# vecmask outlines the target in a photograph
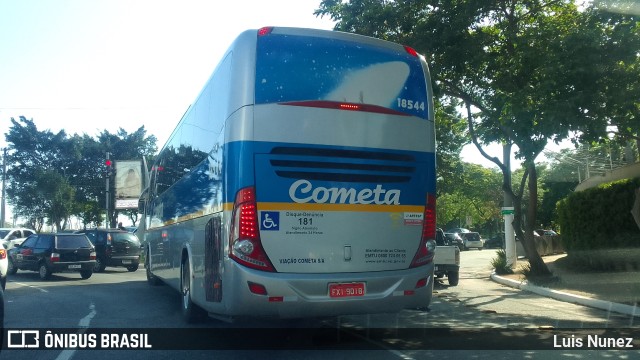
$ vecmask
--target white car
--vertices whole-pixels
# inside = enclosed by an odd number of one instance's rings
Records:
[[[463,237],[464,243],[464,248],[467,250],[473,248],[475,248],[479,250],[482,250],[484,243],[479,234],[480,233],[474,232],[469,232],[467,233],[460,233],[461,237]]]
[[[6,250],[9,250],[18,245],[19,245],[29,236],[36,233],[36,231],[31,229],[23,228],[0,228],[0,244],[2,244]]]
[[[1,243],[0,246],[0,285],[4,291],[6,285],[8,268],[8,253],[7,251]]]

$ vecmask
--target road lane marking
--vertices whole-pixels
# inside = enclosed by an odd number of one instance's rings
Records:
[[[12,283],[25,287],[27,287],[35,289],[45,293],[48,293],[49,291],[38,287],[36,286],[31,285],[23,283],[12,281],[11,281]]]
[[[81,328],[78,330],[78,334],[84,334],[89,326],[92,320],[98,312],[95,309],[95,304],[92,302],[89,307],[90,312],[85,317],[80,320],[78,326]],[[75,349],[67,349],[62,351],[56,359],[57,360],[70,360],[74,355],[76,351]]]

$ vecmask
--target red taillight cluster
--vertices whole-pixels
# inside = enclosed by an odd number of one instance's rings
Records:
[[[60,260],[60,255],[57,253],[51,253],[50,257],[50,261],[53,262],[59,262]]]
[[[418,57],[418,54],[416,50],[411,47],[408,46],[404,46],[405,49],[407,53],[413,56]]]
[[[0,260],[3,259],[7,258],[7,253],[5,249],[0,249]]]
[[[273,29],[273,27],[263,27],[258,30],[258,36],[263,36],[267,35],[271,33]]]
[[[435,248],[436,217],[436,197],[432,194],[427,194],[427,203],[424,212],[424,216],[421,240],[418,250],[415,255],[410,267],[412,268],[428,264],[433,260]]]
[[[96,253],[95,251],[91,251],[90,254],[90,260],[96,260]]]
[[[243,265],[255,269],[265,271],[275,272],[275,270],[262,246],[259,232],[257,212],[257,207],[254,187],[248,187],[240,190],[237,194],[234,206],[229,253],[231,258]]]
[[[428,239],[435,239],[436,233],[436,197],[432,194],[427,194],[427,203],[425,208],[424,217],[424,221],[423,228],[422,237]]]

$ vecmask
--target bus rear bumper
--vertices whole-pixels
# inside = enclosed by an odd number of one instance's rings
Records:
[[[238,265],[234,267],[232,283],[239,285],[229,288],[223,283],[223,292],[228,296],[226,300],[237,299],[232,302],[225,302],[228,315],[235,316],[294,318],[300,318],[379,313],[395,313],[404,309],[427,308],[431,302],[433,287],[433,263],[417,269],[363,273],[296,274],[268,273],[248,269]],[[363,294],[348,294],[338,294],[338,296],[330,296],[330,288],[335,284],[346,284],[348,290],[354,283],[356,288],[364,289]],[[266,295],[254,293],[256,286],[266,291]],[[252,284],[253,292],[248,284]],[[227,291],[235,292],[230,295]]]

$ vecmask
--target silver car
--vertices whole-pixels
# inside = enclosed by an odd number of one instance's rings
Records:
[[[460,236],[463,237],[465,250],[472,249],[470,248],[475,248],[479,250],[482,250],[484,243],[479,234],[480,233],[474,232],[469,232],[465,233],[460,233]]]

